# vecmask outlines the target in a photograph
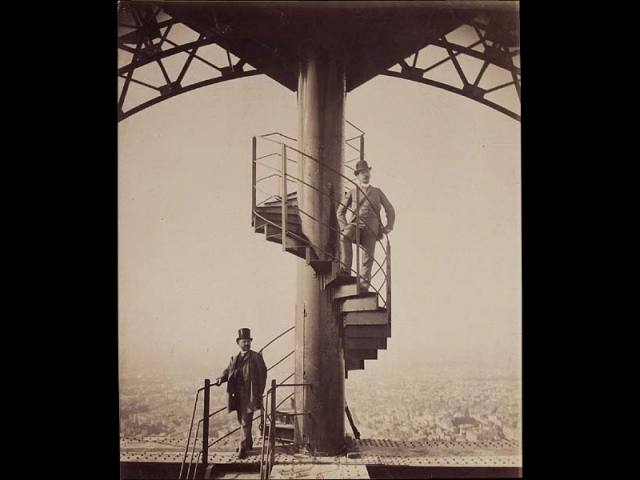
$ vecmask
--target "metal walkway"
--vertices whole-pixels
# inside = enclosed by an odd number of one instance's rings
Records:
[[[522,468],[521,442],[507,440],[482,442],[408,441],[396,441],[384,439],[350,439],[346,455],[334,457],[315,457],[298,451],[295,447],[277,445],[275,455],[275,463],[269,478],[369,478],[366,466],[403,467],[441,467],[454,468],[462,473],[464,469],[501,468],[507,467],[518,470]],[[140,463],[150,462],[179,464],[182,460],[184,439],[166,439],[145,437],[140,439],[121,439],[120,461]],[[209,452],[209,463],[218,465],[259,466],[261,437],[255,437],[254,446],[245,459],[239,460],[235,452],[237,438],[228,438],[218,443]],[[217,478],[234,478],[235,473],[226,472]],[[246,472],[241,478],[250,478]]]

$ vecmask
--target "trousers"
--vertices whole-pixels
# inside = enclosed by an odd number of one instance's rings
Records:
[[[253,417],[254,413],[249,404],[249,391],[243,386],[237,389],[239,403],[237,411],[237,418],[242,430],[241,441],[240,439],[239,447],[240,451],[245,451],[253,447],[252,429]]]
[[[360,243],[362,251],[362,256],[361,281],[359,287],[366,288],[370,287],[371,272],[375,256],[376,237],[370,229],[366,227],[360,227]],[[342,230],[342,235],[340,235],[341,242],[341,256],[340,260],[344,269],[351,270],[353,258],[352,244],[356,242],[356,224],[350,224]]]

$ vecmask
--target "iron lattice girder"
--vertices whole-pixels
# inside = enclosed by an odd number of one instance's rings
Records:
[[[146,108],[183,93],[206,86],[226,81],[261,74],[259,70],[245,70],[245,62],[241,59],[233,64],[227,49],[227,64],[217,65],[199,56],[198,50],[209,45],[221,44],[225,34],[224,28],[211,32],[206,36],[201,34],[195,41],[178,44],[169,39],[170,30],[181,22],[171,17],[160,19],[167,16],[161,7],[145,4],[133,5],[129,2],[120,2],[118,24],[119,28],[118,45],[119,49],[132,55],[130,62],[118,69],[118,76],[124,79],[118,102],[118,120],[120,121]],[[158,93],[156,97],[142,102],[124,111],[124,105],[131,83],[143,86]],[[162,74],[162,83],[154,85],[135,78],[135,73],[147,65],[156,63]],[[211,75],[206,76],[199,81],[186,85],[181,84],[195,61],[211,67]],[[170,78],[163,60],[185,53],[187,56],[176,78]]]
[[[520,55],[516,18],[499,13],[490,15],[482,14],[480,18],[484,17],[484,23],[475,18],[465,24],[474,29],[478,39],[467,46],[448,41],[445,34],[427,46],[412,53],[413,64],[409,65],[404,58],[399,63],[401,71],[387,70],[381,74],[388,76],[413,81],[443,89],[466,97],[490,107],[520,122],[522,116],[513,109],[484,97],[488,94],[512,86],[520,103],[521,98],[521,69],[514,64],[514,58]],[[488,88],[483,88],[479,85],[489,65],[494,65],[510,73],[511,80],[502,84]],[[449,62],[453,64],[461,82],[461,87],[456,85],[428,78],[424,75]],[[427,66],[415,67],[420,54],[430,46],[438,47],[447,52],[446,57]],[[459,56],[467,56],[483,62],[482,66],[471,82],[469,74],[459,60]],[[482,51],[474,49],[481,45]]]
[[[520,69],[513,64],[513,57],[518,55],[518,22],[516,2],[441,2],[388,2],[376,8],[352,1],[346,9],[343,4],[321,8],[314,2],[265,3],[255,2],[130,2],[120,2],[118,44],[120,49],[133,55],[131,61],[118,69],[118,76],[124,79],[119,100],[118,115],[120,120],[162,101],[198,88],[230,80],[264,73],[292,91],[297,91],[298,66],[301,52],[311,44],[335,51],[345,57],[347,91],[351,91],[379,74],[415,81],[465,96],[497,110],[519,121],[519,112],[484,97],[488,93],[512,85],[520,98]],[[424,77],[425,73],[437,67],[419,68],[407,65],[405,59],[431,45],[446,49],[449,55],[445,60],[453,63],[463,83],[462,87]],[[491,89],[479,87],[478,83],[489,63],[512,73],[513,81]],[[124,110],[129,88],[132,83],[154,90],[157,96]],[[446,36],[463,25],[472,26],[480,39],[472,45],[460,45],[447,40]],[[464,70],[456,58],[460,54],[483,61],[483,69],[474,83],[468,80]],[[137,70],[154,63],[158,64],[164,83],[153,85],[135,78]],[[217,65],[199,56],[198,50],[214,44],[225,50],[228,61],[225,65]],[[198,33],[198,40],[177,44],[168,38],[171,29],[179,24]],[[211,76],[183,86],[185,76],[197,62],[211,66]],[[163,61],[181,54],[187,56],[177,78],[170,78]],[[399,63],[401,67],[400,73],[389,69]],[[485,51],[473,49],[481,43]],[[240,59],[234,64],[231,54]],[[254,70],[245,70],[248,63]]]
[[[290,2],[297,3],[296,8],[274,4],[269,8],[246,7],[242,4],[231,6],[225,4],[212,6],[205,4],[166,6],[164,10],[200,34],[209,35],[211,28],[227,27],[229,32],[224,43],[234,55],[247,61],[293,92],[297,91],[300,56],[310,48],[319,48],[331,51],[344,58],[346,65],[346,91],[351,91],[390,67],[417,49],[424,47],[431,41],[453,30],[475,15],[472,11],[445,9],[440,10],[417,8],[374,9],[362,7],[349,9],[339,8],[316,8],[312,13],[299,2]]]

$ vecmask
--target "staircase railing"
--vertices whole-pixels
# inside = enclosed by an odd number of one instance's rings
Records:
[[[287,199],[297,191],[289,191],[288,181],[313,189],[330,201],[336,211],[341,202],[330,195],[291,173],[288,167],[289,162],[297,164],[296,160],[289,157],[289,152],[294,152],[321,165],[320,161],[301,151],[290,143],[298,141],[277,131],[268,134],[253,137],[252,162],[252,222],[255,226],[255,219],[257,218],[281,231],[282,249],[286,251],[288,247],[287,238],[295,240],[300,244],[309,246],[332,260],[340,263],[343,269],[347,267],[340,262],[339,255],[327,251],[318,245],[312,243],[304,236],[288,228],[288,210]],[[371,275],[368,286],[373,289],[380,299],[381,305],[387,309],[390,322],[391,291],[390,286],[391,269],[390,258],[391,247],[388,235],[384,235],[387,242],[383,243],[368,224],[364,222],[364,227],[374,236],[384,254],[384,259],[380,262],[374,258],[374,271]],[[347,123],[358,130],[360,134],[347,139],[345,143],[359,155],[344,162],[344,168],[354,170],[348,163],[364,158],[364,132],[349,122]],[[272,204],[279,204],[281,217],[280,224],[260,214],[256,209],[273,199]],[[355,268],[351,267],[350,272],[355,275],[357,284],[361,283],[360,247],[361,249],[360,228],[355,228]],[[356,205],[358,205],[361,197],[368,201],[371,201],[358,183],[332,168],[323,164],[324,168],[336,174],[356,191]],[[339,237],[348,237],[342,231],[303,210],[298,202],[297,210],[300,215],[327,228]],[[258,141],[266,141],[279,146],[277,151],[258,156]],[[272,178],[279,178],[277,192],[264,190],[262,184]],[[356,225],[360,225],[359,208],[345,207],[351,217],[351,223],[355,220]],[[258,178],[257,169],[258,165],[274,172]],[[277,166],[271,165],[266,161],[272,157],[280,159]],[[259,203],[257,200],[257,192],[266,196]],[[379,222],[383,225],[382,219],[379,212],[375,212]],[[356,141],[360,143],[357,147],[351,144]],[[280,141],[271,137],[281,137]]]
[[[276,418],[276,413],[277,409],[286,399],[281,402],[280,404],[276,405],[276,393],[278,387],[312,387],[311,383],[289,384],[283,383],[277,384],[275,379],[272,379],[271,387],[267,392],[265,405],[262,411],[263,425],[262,434],[260,466],[260,480],[268,480],[270,473],[275,461]],[[309,412],[299,412],[291,415],[304,415]],[[269,420],[269,427],[267,436],[267,420]],[[291,398],[292,394],[286,398]],[[268,410],[271,413],[267,414]]]
[[[227,410],[227,405],[211,413],[209,412],[210,402],[210,389],[212,385],[209,379],[205,379],[204,386],[198,389],[196,393],[189,431],[179,474],[179,480],[182,480],[185,466],[189,455],[189,448],[191,445],[191,454],[186,473],[185,479],[195,478],[198,466],[201,458],[205,470],[208,465],[208,449],[220,441],[238,431],[242,427],[238,427],[212,442],[209,444],[209,420],[216,415]],[[191,439],[199,397],[201,392],[205,392],[203,402],[203,415],[198,421],[194,438],[191,444]],[[272,339],[258,351],[261,353],[268,347],[281,337],[295,329],[294,325]],[[195,450],[201,425],[202,427],[202,446],[195,460],[195,468],[194,463]],[[294,349],[268,368],[267,372],[272,370],[295,352]],[[283,382],[283,383],[293,377],[294,373],[291,373]],[[264,400],[268,393],[263,394],[262,399]],[[282,403],[291,397],[293,394],[284,399]],[[254,417],[253,422],[257,419],[262,417]],[[193,477],[191,477],[191,472],[193,466]]]

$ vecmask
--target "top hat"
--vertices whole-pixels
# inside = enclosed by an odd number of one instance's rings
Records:
[[[238,332],[238,338],[235,340],[237,341],[241,339],[247,339],[251,341],[252,341],[250,329],[248,328],[240,328]]]
[[[373,169],[369,166],[365,160],[361,160],[356,163],[356,167],[354,171],[354,175],[356,175],[360,172],[365,170],[369,170]]]

